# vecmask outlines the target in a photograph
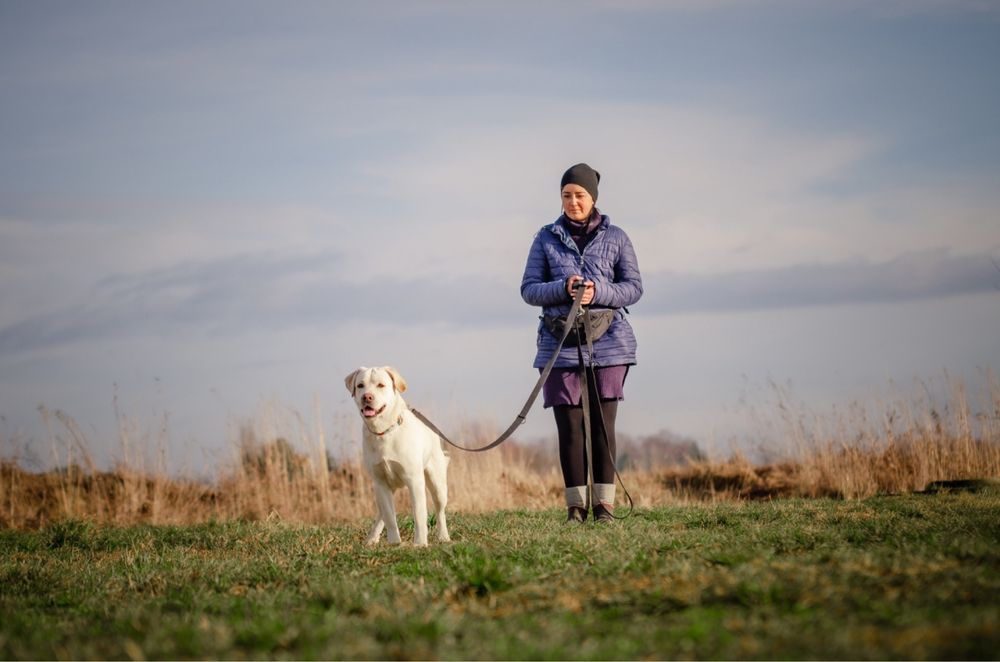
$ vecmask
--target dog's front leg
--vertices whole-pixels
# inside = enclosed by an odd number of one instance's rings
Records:
[[[450,538],[447,526],[445,510],[448,498],[448,491],[446,477],[447,458],[440,456],[439,462],[429,466],[424,475],[428,486],[428,491],[431,497],[431,502],[436,514],[438,540],[442,542],[449,542]]]
[[[375,495],[381,523],[387,528],[387,539],[390,544],[400,544],[401,540],[394,505],[392,491],[387,487],[377,482],[375,484]],[[379,536],[382,530],[379,522],[376,523],[371,532],[376,536],[373,542],[377,542]]]
[[[428,543],[428,524],[427,501],[425,489],[425,480],[422,472],[419,472],[408,482],[408,486],[413,506],[414,528],[414,546],[426,546]]]
[[[385,525],[381,516],[379,514],[376,519],[365,542],[368,545],[374,545],[378,543]]]

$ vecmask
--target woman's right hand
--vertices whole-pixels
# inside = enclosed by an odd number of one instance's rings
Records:
[[[577,283],[583,281],[583,285],[585,289],[583,294],[582,305],[589,305],[593,299],[594,295],[594,281],[585,281],[583,277],[579,275],[575,275],[567,278],[566,290],[571,299],[575,299],[576,295],[575,287]]]

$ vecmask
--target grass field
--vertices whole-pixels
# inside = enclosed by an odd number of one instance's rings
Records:
[[[666,658],[993,659],[1000,657],[1000,495],[988,492],[874,497],[851,501],[823,499],[693,504],[647,509],[611,526],[563,527],[557,510],[453,515],[451,544],[366,548],[361,543],[367,522],[314,527],[277,521],[207,523],[187,526],[110,526],[68,519],[35,531],[0,530],[0,658],[444,658]]]

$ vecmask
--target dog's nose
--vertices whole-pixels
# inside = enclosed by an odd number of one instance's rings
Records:
[[[374,394],[370,393],[365,393],[363,397],[364,401],[367,403],[371,402],[374,398]]]

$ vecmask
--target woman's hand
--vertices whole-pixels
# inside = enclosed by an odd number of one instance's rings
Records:
[[[568,278],[566,288],[571,299],[575,299],[576,294],[575,287],[577,283],[583,282],[583,287],[585,288],[582,300],[582,305],[589,305],[593,299],[594,295],[594,281],[584,281],[583,277],[579,275],[575,275]]]

